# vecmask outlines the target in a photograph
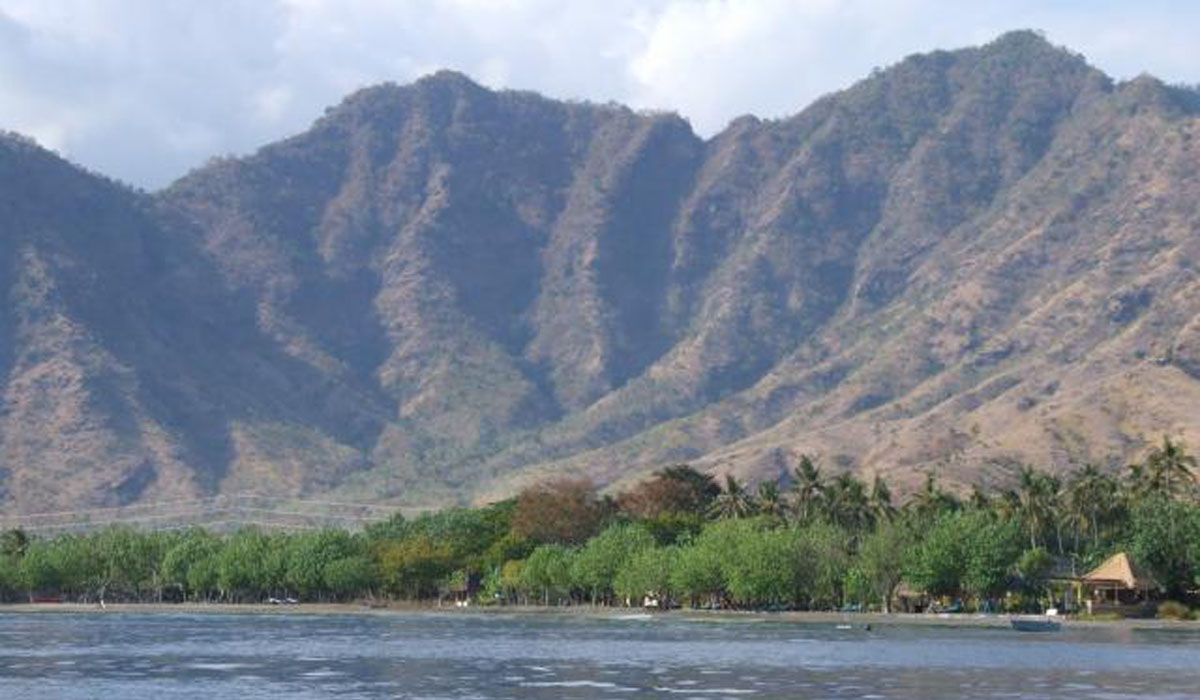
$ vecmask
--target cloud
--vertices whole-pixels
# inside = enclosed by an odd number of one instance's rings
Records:
[[[808,103],[912,52],[980,43],[1012,28],[1037,27],[1120,78],[1148,71],[1172,81],[1200,81],[1199,8],[1165,1],[1139,3],[1015,0],[1003,7],[929,0],[607,0],[603,2],[562,2],[558,0],[453,0],[401,2],[393,0],[56,0],[0,0],[0,127],[27,133],[84,165],[146,187],[159,187],[215,155],[242,153],[305,128],[323,109],[357,88],[387,80],[405,82],[442,67],[462,70],[488,86],[538,90],[554,97],[626,102],[637,107],[678,110],[704,135],[711,135],[737,115],[781,116],[799,111]]]

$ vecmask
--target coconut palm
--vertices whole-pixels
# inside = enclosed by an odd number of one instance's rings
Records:
[[[1007,520],[1020,517],[1021,501],[1019,494],[1011,488],[1003,490],[992,499],[993,509],[1002,519]]]
[[[1017,494],[1017,511],[1029,535],[1031,548],[1038,547],[1047,531],[1055,524],[1054,516],[1057,508],[1058,492],[1060,484],[1057,479],[1030,466],[1025,466],[1020,470]]]
[[[945,491],[938,485],[936,474],[931,471],[926,473],[926,478],[921,490],[915,493],[905,505],[923,519],[932,519],[941,513],[957,509],[959,505],[954,496]]]
[[[1095,464],[1088,464],[1074,474],[1067,483],[1065,494],[1067,518],[1074,527],[1074,547],[1078,551],[1080,538],[1085,535],[1094,543],[1098,542],[1100,534],[1100,526],[1109,519],[1118,502],[1118,485],[1115,480],[1101,472]]]
[[[1161,446],[1154,448],[1145,460],[1145,474],[1154,490],[1170,498],[1195,486],[1195,476],[1193,471],[1197,466],[1197,459],[1187,453],[1181,441],[1172,441],[1169,436],[1164,436]]]
[[[850,530],[866,529],[872,522],[872,514],[865,484],[848,473],[842,473],[826,484],[824,502],[826,514],[830,522]]]
[[[721,493],[714,499],[710,511],[711,515],[719,519],[744,518],[754,514],[755,510],[754,500],[744,485],[732,475],[726,475],[724,487]]]
[[[877,473],[873,479],[869,497],[869,507],[875,522],[890,521],[895,517],[896,509],[892,501],[891,491],[887,484]]]
[[[807,455],[802,455],[799,463],[794,472],[795,480],[791,490],[792,510],[797,519],[801,522],[807,522],[816,515],[823,499],[825,486],[819,469],[812,458]]]
[[[1124,493],[1127,499],[1132,503],[1140,500],[1152,493],[1154,489],[1145,466],[1139,463],[1130,463],[1127,468],[1124,483]]]
[[[764,481],[759,483],[756,498],[758,514],[780,519],[786,515],[787,510],[778,481]]]

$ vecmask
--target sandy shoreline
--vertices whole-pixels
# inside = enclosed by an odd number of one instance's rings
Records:
[[[463,608],[396,602],[381,608],[352,603],[318,603],[291,605],[178,603],[109,603],[102,610],[98,605],[73,603],[0,604],[0,614],[150,614],[277,615],[378,615],[423,613],[438,614],[509,614],[574,617],[591,617],[601,619],[628,619],[632,616],[701,621],[828,623],[832,624],[973,627],[1009,627],[1010,615],[940,614],[801,612],[797,611],[766,613],[762,612],[683,610],[664,612],[648,612],[638,609],[620,608],[508,606]],[[1059,618],[1065,628],[1093,628],[1200,629],[1200,622],[1150,619],[1090,620]]]

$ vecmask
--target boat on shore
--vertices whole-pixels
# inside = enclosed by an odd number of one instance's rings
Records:
[[[1061,623],[1048,617],[1015,617],[1010,619],[1010,624],[1013,630],[1024,632],[1052,632],[1061,630]]]

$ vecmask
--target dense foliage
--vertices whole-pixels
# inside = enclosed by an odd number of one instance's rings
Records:
[[[649,600],[660,606],[826,609],[892,609],[901,588],[980,609],[1027,608],[1047,601],[1049,580],[1056,567],[1089,568],[1116,551],[1127,551],[1154,574],[1170,596],[1186,600],[1200,577],[1200,502],[1196,501],[1195,463],[1179,443],[1167,440],[1120,478],[1086,466],[1062,480],[1029,467],[1021,471],[1013,489],[990,495],[977,490],[964,500],[940,488],[932,474],[901,508],[893,505],[887,484],[878,479],[870,486],[845,473],[827,479],[814,461],[806,457],[786,482],[750,489],[731,476],[722,483],[685,465],[670,468],[611,500],[581,481],[542,484],[509,501],[478,509],[452,509],[407,519],[398,514],[357,534],[335,529],[279,534],[249,528],[222,535],[205,531],[145,532],[118,528],[35,539],[16,529],[0,535],[0,593],[9,601],[42,596],[84,601],[101,600],[254,602],[270,599],[337,601],[365,598],[438,599],[451,596],[487,603],[640,605]]]

